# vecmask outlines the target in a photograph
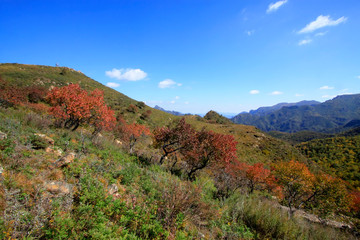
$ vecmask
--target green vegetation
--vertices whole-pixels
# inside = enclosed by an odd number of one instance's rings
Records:
[[[360,136],[356,136],[354,137],[337,137],[315,140],[314,140],[298,145],[297,148],[302,151],[303,154],[323,168],[346,181],[350,183],[350,185],[356,188],[360,188]]]
[[[39,92],[25,88],[31,86],[29,78],[35,76],[57,82],[54,86],[66,86],[62,81],[79,83],[78,76],[82,78],[80,85],[93,86],[97,84],[103,89],[105,102],[110,105],[121,95],[110,89],[113,95],[107,95],[105,87],[71,69],[11,64],[2,64],[0,68],[0,76],[3,83],[0,98],[10,104],[0,105],[0,170],[0,239],[270,239],[356,239],[349,231],[305,221],[301,216],[288,217],[288,211],[277,202],[287,201],[275,192],[289,184],[285,170],[288,163],[295,163],[300,166],[305,166],[308,160],[296,149],[290,145],[265,134],[253,127],[231,124],[208,123],[196,116],[187,116],[180,122],[177,117],[151,109],[140,102],[129,99],[127,103],[120,102],[114,107],[116,116],[115,127],[108,131],[104,128],[100,134],[94,131],[95,126],[90,120],[82,121],[76,129],[69,129],[48,114],[56,104],[47,102],[45,97],[39,94],[40,98],[35,102],[36,97],[18,93]],[[169,123],[168,128],[162,128],[167,135],[178,122],[189,125],[189,140],[180,134],[169,134],[171,139],[185,138],[176,147],[188,147],[168,156],[161,166],[160,159],[165,152],[155,144],[155,140],[163,144],[168,138],[157,138],[152,130]],[[326,198],[333,188],[300,181],[302,197],[306,198],[315,191]],[[307,210],[312,211],[327,205],[322,202],[323,198],[316,198],[316,208],[306,204]],[[185,172],[203,161],[210,164],[203,165],[190,176]],[[338,220],[340,211],[329,208],[332,218]],[[341,220],[356,221],[348,211]],[[176,159],[179,164],[178,171],[172,171],[172,161]],[[333,196],[331,206],[338,206],[337,196]],[[286,166],[277,168],[276,175],[272,175],[273,169],[269,166]],[[22,80],[30,85],[22,86],[17,82]],[[192,146],[190,141],[199,141]],[[281,185],[276,183],[282,177]],[[305,176],[314,176],[310,172]],[[90,92],[96,89],[88,88]]]
[[[233,122],[227,118],[221,115],[216,112],[211,110],[204,116],[205,121],[206,120],[210,123],[226,124],[230,124]]]

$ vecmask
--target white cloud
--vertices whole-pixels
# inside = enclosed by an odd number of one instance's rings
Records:
[[[279,91],[278,91],[274,91],[270,94],[273,95],[280,95],[284,93]]]
[[[184,103],[187,105],[190,103],[187,101]]]
[[[336,20],[332,20],[329,15],[327,16],[319,15],[316,20],[308,24],[302,29],[298,32],[300,34],[305,33],[309,33],[321,28],[329,26],[335,26],[346,21],[348,19],[345,17],[344,16]]]
[[[326,86],[322,86],[321,88],[320,86],[320,90],[330,90],[334,89],[334,87]]]
[[[116,88],[120,86],[120,84],[113,82],[109,82],[105,85],[112,88]]]
[[[169,103],[174,104],[175,104],[175,101],[174,100]]]
[[[252,90],[248,93],[253,94],[259,94],[261,92],[258,90]]]
[[[303,94],[297,94],[299,93],[295,94],[296,97],[301,97],[305,95]]]
[[[316,38],[317,37],[323,36],[327,34],[327,30],[326,32],[320,32],[315,34]]]
[[[175,97],[176,101],[177,100],[181,98],[178,96]]]
[[[288,2],[286,1],[288,0],[283,0],[273,3],[271,3],[268,7],[267,11],[265,12],[269,13],[273,12],[277,10],[283,5]]]
[[[358,78],[359,79],[360,79],[360,75],[356,77]]]
[[[300,41],[299,42],[298,44],[299,46],[308,44],[312,42],[312,39],[304,39]]]
[[[118,69],[114,68],[110,71],[107,71],[105,72],[106,76],[120,80],[133,81],[138,81],[143,79],[147,77],[147,73],[143,71],[140,69],[129,69],[131,68],[123,69]]]
[[[182,86],[182,84],[181,83],[177,83],[171,79],[166,79],[163,81],[159,82],[158,87],[161,88],[172,88],[176,86]]]

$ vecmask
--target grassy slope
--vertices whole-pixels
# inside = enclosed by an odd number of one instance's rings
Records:
[[[152,128],[166,125],[179,117],[170,114],[147,106],[143,109],[139,109],[139,112],[134,114],[126,111],[126,108],[131,104],[136,105],[138,102],[115,90],[105,86],[86,76],[82,73],[69,68],[34,65],[14,64],[0,64],[0,76],[5,80],[19,86],[29,86],[34,84],[47,87],[56,86],[63,86],[70,83],[79,83],[83,89],[90,91],[96,88],[103,90],[106,102],[116,111],[122,113],[127,121],[139,121],[147,125]],[[254,163],[255,162],[263,162],[268,163],[277,160],[288,160],[292,158],[299,160],[305,160],[297,150],[288,144],[270,137],[254,127],[234,124],[211,124],[194,116],[187,116],[187,121],[197,128],[200,129],[204,127],[210,130],[221,133],[234,135],[238,143],[238,148],[239,158],[243,161]],[[153,111],[148,120],[142,122],[139,117],[146,110]]]
[[[9,136],[6,140],[1,141],[0,164],[4,169],[3,175],[4,181],[0,183],[0,221],[0,238],[82,239],[86,238],[103,239],[166,239],[170,237],[174,239],[199,239],[203,236],[208,239],[250,239],[254,238],[267,239],[350,239],[352,237],[332,229],[296,220],[289,221],[286,214],[282,213],[273,202],[262,197],[237,193],[224,201],[213,198],[215,187],[210,176],[202,175],[194,182],[183,181],[157,165],[141,163],[141,159],[128,154],[112,141],[111,132],[98,139],[92,139],[85,129],[81,128],[75,132],[54,128],[48,115],[34,112],[25,106],[17,109],[0,109],[0,130]],[[252,162],[262,161],[267,162],[294,157],[302,158],[295,149],[282,142],[272,138],[251,126],[210,124],[194,116],[187,116],[187,121],[197,129],[206,128],[217,132],[234,135],[239,143],[238,150],[240,159]],[[4,79],[23,86],[33,82],[47,86],[81,81],[81,85],[90,90],[97,88],[103,89],[110,104],[120,99],[116,109],[121,112],[131,103],[137,102],[88,78],[80,73],[71,71],[62,76],[61,69],[41,66],[2,64],[0,68],[0,75]],[[73,163],[61,168],[52,167],[58,156],[43,149],[34,149],[31,141],[33,133],[41,132],[54,139],[56,148],[78,153]],[[147,124],[154,127],[163,125],[176,117],[153,109],[153,114]],[[52,193],[47,190],[48,182],[65,183],[73,187],[69,194]],[[114,199],[107,189],[113,184],[118,186],[120,195]],[[138,120],[138,114],[125,113],[128,120]]]

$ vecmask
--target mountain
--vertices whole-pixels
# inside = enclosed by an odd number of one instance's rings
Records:
[[[360,94],[356,94],[352,95],[342,95],[334,98],[323,103],[318,103],[310,101],[306,102],[302,102],[303,105],[283,106],[277,110],[269,111],[265,108],[265,115],[263,111],[259,111],[259,114],[243,113],[236,116],[231,120],[235,123],[255,126],[264,131],[274,131],[289,132],[308,131],[325,132],[330,133],[343,131],[343,127],[350,122],[357,119],[360,119]],[[310,105],[305,103],[316,103]]]
[[[249,113],[252,115],[265,115],[269,113],[275,112],[275,111],[280,109],[283,107],[299,106],[316,105],[321,103],[313,100],[311,101],[305,101],[307,100],[295,103],[280,103],[273,106],[267,107],[261,107],[256,110],[251,110]]]
[[[157,105],[153,108],[167,113],[177,116],[183,116],[186,115],[179,112],[176,111],[172,111],[166,110]]]

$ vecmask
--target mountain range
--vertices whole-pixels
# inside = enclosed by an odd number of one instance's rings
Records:
[[[163,108],[157,105],[153,108],[164,112],[166,112],[176,116],[184,116],[185,114],[175,111],[172,111],[166,110]]]
[[[252,125],[264,131],[274,131],[287,132],[291,133],[301,131],[311,131],[332,133],[342,131],[354,122],[356,123],[360,118],[360,94],[355,94],[351,95],[340,95],[331,100],[321,103],[314,101],[304,101],[297,103],[290,103],[292,104],[283,103],[270,107],[265,107],[245,113],[240,113],[231,119],[234,123],[248,125]]]

